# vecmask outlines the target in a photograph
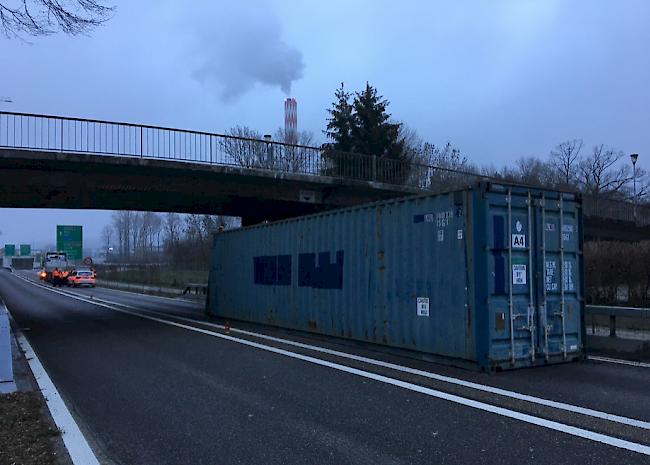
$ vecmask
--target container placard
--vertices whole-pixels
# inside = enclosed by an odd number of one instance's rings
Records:
[[[512,239],[511,244],[512,248],[525,248],[526,246],[526,242],[525,235],[523,234],[512,234]]]
[[[422,297],[418,297],[417,300],[417,316],[429,316],[429,298]]]
[[[512,264],[512,285],[526,285],[526,264]]]

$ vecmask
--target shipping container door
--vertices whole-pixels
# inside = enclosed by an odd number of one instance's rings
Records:
[[[502,186],[493,186],[493,190],[487,194],[488,202],[488,222],[492,224],[488,229],[488,285],[489,293],[488,302],[490,343],[489,354],[489,362],[492,367],[526,365],[535,359],[537,338],[534,320],[536,291],[534,247],[535,216],[532,205],[532,192],[520,188],[515,190]]]
[[[541,358],[566,359],[577,355],[582,350],[581,327],[582,321],[581,276],[582,272],[579,205],[572,194],[541,193],[536,200],[536,265],[538,270],[537,277],[537,335],[536,348]]]

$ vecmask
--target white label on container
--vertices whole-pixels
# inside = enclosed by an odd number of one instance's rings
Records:
[[[545,268],[545,283],[546,291],[558,291],[558,285],[555,278],[556,274],[556,261],[546,261]]]
[[[443,242],[444,240],[444,230],[440,229],[439,231],[438,229],[438,233],[437,237],[439,242]]]
[[[564,291],[574,291],[574,285],[572,273],[572,261],[564,261],[563,279],[564,283]]]
[[[464,230],[461,229],[457,230],[457,238],[458,240],[462,240],[463,238],[463,231]]]
[[[526,247],[525,242],[526,242],[524,234],[512,234],[512,239],[511,244],[512,248],[524,248]]]
[[[418,297],[417,300],[417,316],[429,316],[429,298],[422,297]]]
[[[440,227],[444,227],[448,226],[451,218],[453,218],[453,211],[449,210],[451,211],[440,212],[436,214],[436,218],[437,226]]]
[[[512,264],[512,285],[526,285],[526,265],[520,264]]]

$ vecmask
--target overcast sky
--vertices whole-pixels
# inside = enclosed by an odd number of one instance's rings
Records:
[[[0,105],[6,110],[123,121],[222,132],[235,125],[246,125],[263,132],[273,132],[283,124],[283,100],[287,92],[298,100],[299,128],[313,132],[320,142],[334,90],[343,82],[353,91],[370,82],[391,102],[389,109],[395,119],[405,122],[424,139],[440,145],[450,140],[475,164],[503,166],[522,156],[545,156],[558,143],[569,138],[583,138],[586,150],[601,142],[626,152],[640,152],[639,165],[650,170],[650,0],[429,1],[333,0],[263,0],[242,2],[141,0],[136,2],[116,1],[115,17],[89,37],[54,36],[32,39],[32,44],[1,38],[0,96],[12,97],[13,103]],[[36,245],[54,242],[55,224],[83,224],[88,245],[94,245],[110,216],[105,212],[18,210],[0,209],[0,243],[31,241]]]

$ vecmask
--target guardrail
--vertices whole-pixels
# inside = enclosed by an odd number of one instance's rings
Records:
[[[596,334],[596,327],[601,325],[606,322],[609,324],[609,337],[617,337],[617,329],[621,319],[625,319],[628,323],[624,327],[634,329],[650,331],[650,308],[619,307],[611,306],[585,305],[585,312],[587,319],[587,326],[592,328],[592,334]]]
[[[4,303],[0,299],[0,383],[8,383],[13,382],[12,353],[10,335],[9,315]]]
[[[650,225],[650,206],[643,204],[635,205],[633,202],[603,198],[597,198],[589,196],[583,196],[584,216],[607,218],[625,222],[634,223],[640,226],[646,226]]]
[[[444,190],[468,185],[480,179],[494,179],[480,174],[441,167],[368,155],[335,151],[325,148],[288,144],[281,142],[244,138],[231,135],[110,121],[0,111],[0,147],[45,151],[82,153],[94,155],[152,158],[241,167],[317,176],[324,176],[384,183],[428,190]],[[643,226],[650,226],[650,206],[637,205],[624,201],[584,197],[584,215],[631,222]]]

